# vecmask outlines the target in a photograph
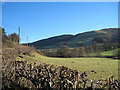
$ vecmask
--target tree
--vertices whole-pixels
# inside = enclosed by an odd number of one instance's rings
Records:
[[[92,45],[93,48],[96,54],[97,51],[97,42],[95,40]]]
[[[90,44],[90,46],[86,46],[85,49],[85,53],[86,51],[87,56],[91,56],[89,55],[94,52],[93,48]]]
[[[19,42],[19,37],[16,33],[12,33],[14,34],[9,35],[9,37],[11,40],[11,41],[15,42]]]
[[[71,52],[71,57],[78,57],[79,55],[79,48],[74,48]]]
[[[107,51],[108,41],[109,40],[105,39],[103,41],[103,47],[105,51]]]
[[[85,56],[85,48],[83,47],[79,47],[79,56]]]
[[[64,45],[60,47],[57,51],[57,56],[64,57],[70,57],[70,50],[68,46],[66,45]]]
[[[5,30],[6,29],[2,28],[2,39],[3,43],[6,43],[9,38],[8,37],[6,34]]]

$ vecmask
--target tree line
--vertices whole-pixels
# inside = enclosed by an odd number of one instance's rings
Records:
[[[14,46],[14,42],[17,43],[19,42],[19,38],[18,34],[14,33],[7,35],[6,34],[5,30],[6,29],[2,28],[2,43],[3,47],[8,47],[12,48]]]
[[[93,42],[93,44],[91,45],[83,46],[72,48],[70,48],[70,47],[66,45],[62,45],[59,49],[55,50],[51,50],[50,48],[50,50],[48,49],[40,50],[40,53],[46,56],[53,57],[62,57],[66,58],[73,57],[81,57],[90,56],[94,56],[91,54],[95,54],[95,56],[100,56],[98,57],[102,56],[101,53],[102,52],[111,50],[118,49],[118,43],[109,43],[106,41],[102,44],[98,44],[97,42]],[[118,52],[114,52],[115,56],[119,53]]]

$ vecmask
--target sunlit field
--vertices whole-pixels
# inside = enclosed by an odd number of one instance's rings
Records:
[[[118,61],[117,59],[107,58],[56,58],[43,56],[37,53],[33,53],[31,54],[35,57],[30,56],[26,56],[22,55],[20,55],[24,57],[22,58],[18,57],[15,59],[20,60],[27,60],[31,62],[41,63],[45,63],[59,66],[65,66],[69,68],[77,70],[81,72],[82,72],[86,71],[88,75],[88,78],[95,80],[96,79],[105,79],[113,75],[114,75],[117,80],[118,76]]]

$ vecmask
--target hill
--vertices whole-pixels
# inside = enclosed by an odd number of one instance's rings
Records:
[[[19,40],[16,38],[17,34],[12,34],[8,36],[4,33],[3,34],[3,45],[7,46],[2,49],[2,53],[0,53],[1,56],[2,54],[2,61],[0,62],[2,67],[2,88],[3,90],[9,88],[14,88],[17,90],[33,88],[36,89],[40,89],[44,88],[49,89],[55,88],[68,89],[73,88],[80,89],[78,88],[85,89],[112,89],[119,89],[119,85],[118,74],[118,70],[120,70],[118,66],[118,59],[106,58],[98,58],[96,57],[92,58],[88,57],[74,58],[59,58],[47,57],[42,55],[38,52],[42,50],[37,50],[34,48],[21,45],[17,42]],[[55,43],[57,43],[57,41],[62,42],[68,41],[73,39],[74,36],[70,35],[64,35],[60,36],[49,38],[51,40],[45,41],[48,39],[44,40],[43,41],[49,44],[50,42]],[[109,54],[112,52],[116,51],[116,49],[113,51],[108,51],[102,53],[104,54]],[[17,43],[17,45],[11,45],[15,43]],[[93,39],[93,41],[95,40],[97,39]]]
[[[52,37],[47,39],[43,39],[29,44],[31,47],[32,45],[36,48],[39,49],[49,49],[58,48],[63,45],[68,45],[70,47],[77,47],[81,46],[90,45],[95,41],[98,43],[103,43],[104,41],[105,40],[106,40],[111,43],[116,42],[117,44],[118,40],[118,30],[120,29],[116,28],[106,28],[108,29],[95,30],[97,31],[92,31],[81,33],[74,35],[64,35]],[[28,44],[23,44],[26,45]]]

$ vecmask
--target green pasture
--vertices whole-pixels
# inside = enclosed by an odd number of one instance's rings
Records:
[[[119,49],[115,49],[113,50],[101,52],[98,52],[102,55],[100,56],[116,56],[116,52],[117,53]],[[90,56],[97,56],[97,53],[91,53]]]
[[[22,60],[27,60],[31,62],[35,62],[39,64],[40,63],[44,63],[51,64],[59,66],[65,66],[69,68],[77,70],[81,72],[82,72],[86,71],[88,75],[88,78],[93,79],[91,80],[96,79],[105,79],[113,75],[114,75],[117,80],[118,74],[118,61],[117,59],[107,58],[56,58],[43,56],[35,52],[31,54],[35,56],[34,57],[30,56],[25,55],[27,56],[21,55],[24,57],[22,58],[18,57],[15,59],[19,60],[17,59]]]

